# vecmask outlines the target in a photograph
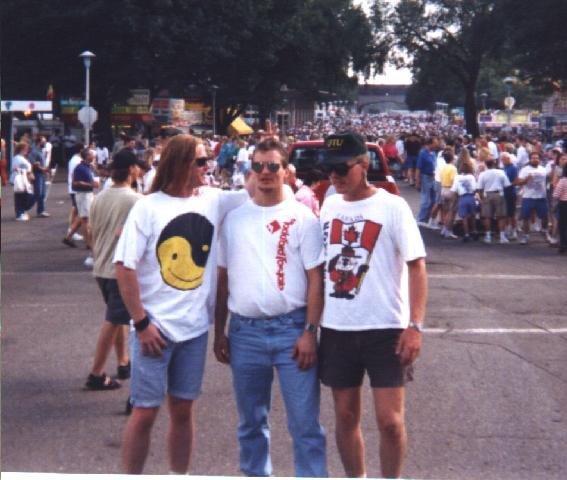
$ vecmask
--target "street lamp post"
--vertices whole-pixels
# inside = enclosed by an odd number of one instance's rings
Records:
[[[97,56],[92,52],[87,50],[80,54],[79,57],[83,59],[84,64],[86,73],[85,96],[85,105],[88,110],[90,106],[90,68],[92,59]],[[84,124],[85,130],[84,134],[85,142],[85,148],[90,144],[89,138],[91,125],[89,120]],[[90,115],[89,118],[90,121]]]
[[[213,84],[210,87],[212,95],[212,102],[213,116],[212,120],[213,124],[213,137],[216,136],[216,95],[217,91],[219,88],[218,86]]]
[[[480,94],[481,99],[482,103],[482,107],[483,111],[486,111],[486,102],[488,95],[488,94],[484,92]]]
[[[515,99],[511,96],[512,86],[516,81],[516,77],[510,76],[505,77],[503,81],[506,86],[507,95],[504,101],[504,103],[507,109],[507,124],[508,130],[512,130],[511,129],[512,110],[515,103]]]

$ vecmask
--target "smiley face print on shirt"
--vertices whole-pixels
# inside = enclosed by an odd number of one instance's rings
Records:
[[[202,285],[206,263],[210,252],[214,229],[210,221],[200,214],[194,213],[187,213],[179,216],[170,221],[162,231],[157,242],[156,252],[160,267],[161,277],[166,284],[178,290],[193,290]]]

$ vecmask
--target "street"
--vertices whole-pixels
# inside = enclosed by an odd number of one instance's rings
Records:
[[[474,479],[563,479],[567,474],[567,318],[566,312],[567,258],[548,246],[537,233],[528,246],[442,240],[436,231],[422,230],[428,254],[429,294],[423,350],[416,366],[415,379],[407,388],[408,453],[403,473],[405,478]],[[2,435],[1,456],[3,472],[120,473],[120,437],[127,417],[123,413],[128,394],[127,381],[123,388],[105,393],[82,390],[92,361],[97,334],[104,317],[104,304],[90,270],[83,266],[86,250],[69,248],[60,243],[66,230],[70,202],[62,173],[50,191],[47,208],[52,218],[37,218],[33,209],[30,222],[14,222],[12,188],[3,187],[2,232]],[[237,416],[229,368],[218,363],[209,348],[202,398],[197,402],[196,441],[190,472],[196,475],[239,475],[236,433]],[[276,386],[271,417],[274,476],[293,476],[292,450],[282,401]],[[167,474],[166,442],[167,414],[164,408],[155,425],[145,474]],[[329,474],[336,478],[344,475],[334,439],[334,414],[330,390],[322,388],[322,422],[327,432]],[[363,421],[369,477],[379,477],[378,438],[368,387]],[[402,183],[399,189],[415,211],[417,207],[417,191]],[[115,358],[111,355],[107,368],[108,374],[116,374]]]

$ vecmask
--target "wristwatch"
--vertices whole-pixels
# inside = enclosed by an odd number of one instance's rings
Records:
[[[421,333],[423,333],[424,327],[422,323],[410,322],[409,321],[408,328],[412,328]]]
[[[305,331],[312,333],[317,333],[318,326],[314,324],[310,323],[307,323],[304,328]]]
[[[135,327],[136,332],[141,332],[145,330],[149,325],[150,321],[148,316],[147,315],[142,319],[133,323],[134,329]]]

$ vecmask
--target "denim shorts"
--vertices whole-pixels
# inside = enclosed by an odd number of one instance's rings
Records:
[[[95,277],[100,289],[107,308],[106,311],[105,320],[115,325],[129,325],[130,319],[131,318],[122,300],[116,279],[97,277]]]
[[[473,194],[466,194],[459,197],[458,202],[458,213],[459,217],[464,218],[470,215],[476,215],[476,206],[475,199]]]
[[[162,335],[167,344],[160,356],[148,356],[143,354],[136,332],[132,331],[130,335],[131,377],[131,402],[134,407],[149,408],[160,407],[166,394],[182,400],[196,400],[200,395],[204,371],[207,347],[208,332],[194,338],[181,342],[173,342]]]
[[[521,205],[520,218],[525,219],[530,218],[531,211],[535,209],[537,216],[541,219],[547,218],[548,213],[547,200],[544,198],[535,199],[531,198],[524,198]]]

